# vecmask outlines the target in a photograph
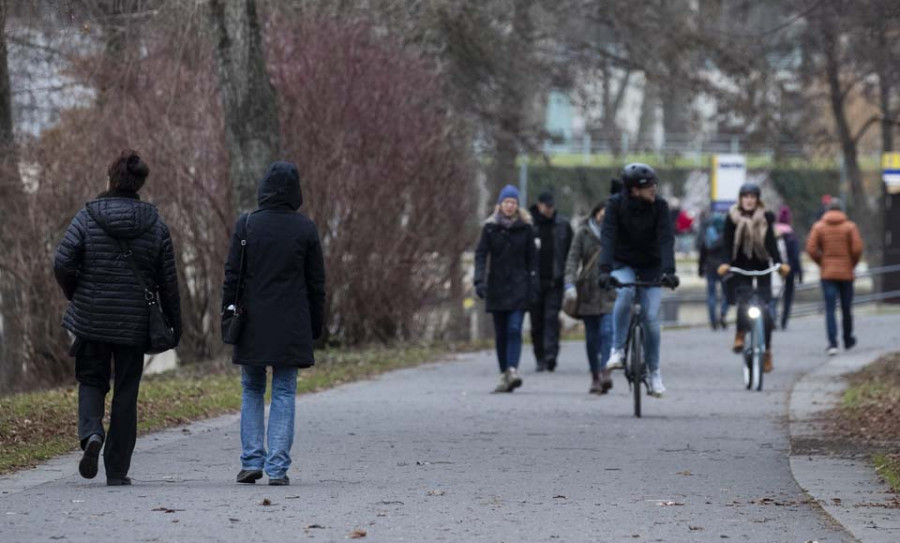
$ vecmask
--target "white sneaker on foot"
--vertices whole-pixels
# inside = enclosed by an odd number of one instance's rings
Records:
[[[606,366],[606,370],[623,369],[624,367],[624,349],[612,349],[609,359]]]
[[[827,348],[826,352],[828,356],[834,356],[838,354],[838,348],[833,346]]]
[[[661,378],[661,374],[659,370],[657,370],[650,373],[650,395],[654,397],[658,398],[662,397],[666,390]]]
[[[522,385],[523,381],[515,368],[509,368],[507,371],[507,379],[509,388],[508,392],[511,392]]]

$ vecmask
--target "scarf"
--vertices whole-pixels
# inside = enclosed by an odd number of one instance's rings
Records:
[[[516,223],[519,218],[519,214],[518,213],[510,217],[505,216],[501,211],[497,211],[496,216],[496,222],[504,228],[510,228]]]
[[[598,239],[602,238],[601,234],[602,232],[600,225],[596,223],[595,218],[591,216],[588,221],[588,224],[592,233]]]
[[[765,209],[761,201],[755,210],[749,214],[743,211],[737,203],[729,210],[729,217],[736,226],[732,255],[732,259],[736,258],[739,251],[743,252],[744,256],[749,259],[769,260],[769,256],[765,246],[766,233],[768,228],[768,222],[765,216]]]

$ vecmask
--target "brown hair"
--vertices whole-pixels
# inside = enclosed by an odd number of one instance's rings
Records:
[[[108,172],[109,186],[110,190],[115,190],[131,192],[139,192],[149,174],[149,168],[142,160],[135,150],[128,149],[121,152],[119,156],[109,165]]]

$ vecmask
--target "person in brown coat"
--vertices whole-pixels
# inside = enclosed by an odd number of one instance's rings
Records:
[[[863,250],[863,243],[857,225],[848,219],[840,200],[832,199],[828,206],[828,210],[813,227],[806,245],[806,252],[821,268],[821,281],[826,309],[826,326],[829,345],[826,352],[831,356],[837,354],[837,326],[835,312],[838,297],[841,302],[844,349],[850,349],[857,343],[853,331],[852,310],[854,269],[860,260]]]

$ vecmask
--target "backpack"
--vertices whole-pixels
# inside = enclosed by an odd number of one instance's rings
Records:
[[[708,222],[703,234],[703,246],[708,251],[714,251],[719,249],[722,245],[723,241],[724,222],[724,218],[721,214],[716,214]]]

